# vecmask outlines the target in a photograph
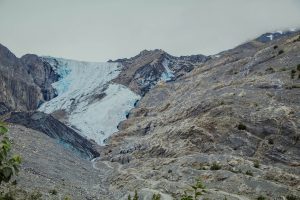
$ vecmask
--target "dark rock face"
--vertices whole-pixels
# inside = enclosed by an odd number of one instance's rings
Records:
[[[5,121],[10,123],[19,124],[31,129],[39,131],[44,133],[50,137],[58,140],[68,147],[70,147],[78,152],[83,156],[91,158],[98,157],[99,153],[95,150],[94,145],[92,142],[86,139],[73,130],[54,118],[50,115],[40,112],[12,112],[9,118]]]
[[[4,103],[0,102],[0,115],[6,114],[6,113],[10,112],[10,110]]]
[[[36,55],[32,54],[26,54],[20,58],[22,62],[26,65],[28,72],[32,77],[35,84],[39,86],[43,95],[44,100],[47,101],[55,97],[55,92],[52,86],[51,85],[52,83],[57,81],[59,77],[54,71],[49,63],[46,62]]]
[[[55,92],[51,85],[54,82],[59,79],[48,63],[42,61],[38,56],[34,55],[26,55],[19,59],[11,52],[7,48],[0,44],[0,101],[8,106],[13,110],[21,110],[23,111],[34,110],[44,101],[49,100],[55,96]]]
[[[145,94],[155,85],[161,80],[163,73],[166,73],[166,67],[172,71],[172,77],[167,81],[172,81],[194,69],[196,65],[198,65],[210,59],[211,58],[203,55],[182,56],[178,57],[172,56],[161,50],[156,49],[151,51],[145,50],[136,56],[128,59],[119,59],[112,62],[120,62],[124,67],[122,71],[118,77],[113,81],[127,86],[135,92],[141,95]]]

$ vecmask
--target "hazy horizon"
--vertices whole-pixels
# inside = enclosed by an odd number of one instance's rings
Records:
[[[214,0],[189,0],[185,1],[175,0],[155,0],[151,1],[141,0],[116,1],[94,0],[85,1],[75,0],[66,0],[62,2],[58,0],[0,0],[0,43],[6,46],[19,57],[27,53],[89,61],[106,61],[110,59],[115,59],[134,56],[144,49],[161,49],[175,56],[197,54],[211,55],[233,47],[254,38],[262,33],[292,28],[300,28],[300,0],[226,0],[222,1]]]

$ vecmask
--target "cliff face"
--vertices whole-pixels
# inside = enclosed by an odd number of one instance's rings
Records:
[[[19,59],[5,47],[0,44],[0,102],[4,104],[14,110],[35,110],[42,102],[50,99],[54,97],[55,93],[52,87],[51,88],[51,83],[57,80],[59,78],[54,73],[49,64],[43,62],[40,58],[35,55],[27,55]]]
[[[43,94],[43,99],[44,101],[48,101],[51,99],[55,97],[55,92],[52,86],[51,85],[52,83],[57,81],[59,77],[54,71],[50,64],[41,58],[36,55],[32,54],[26,54],[20,58],[21,62],[27,67],[28,72],[31,76],[34,82],[41,90],[42,96]]]

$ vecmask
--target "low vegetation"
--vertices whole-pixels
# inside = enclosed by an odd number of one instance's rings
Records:
[[[247,129],[246,125],[245,125],[241,123],[237,125],[238,130],[246,130]]]
[[[300,197],[299,197],[292,195],[287,195],[286,198],[288,200],[300,200]]]
[[[57,190],[53,189],[48,192],[52,195],[57,195],[58,194]]]
[[[296,72],[297,71],[293,69],[292,71],[291,69],[291,79],[294,79]]]
[[[284,50],[279,50],[278,55],[280,55],[284,53]]]
[[[183,192],[185,193],[181,196],[181,200],[197,200],[199,196],[203,195],[206,191],[205,192],[205,187],[201,181],[199,180],[198,180],[195,185],[191,186],[192,189],[190,189]]]
[[[133,197],[132,199],[130,193],[127,198],[129,200],[139,200],[140,199],[138,193],[136,189]],[[161,200],[161,196],[158,192],[158,194],[153,194],[152,199],[153,200]]]
[[[254,166],[255,168],[259,168],[260,167],[260,163],[259,160],[255,160],[254,162]]]
[[[19,171],[19,167],[21,163],[21,159],[20,156],[16,155],[11,155],[11,142],[9,139],[7,134],[8,130],[5,125],[4,123],[0,122],[0,136],[2,139],[0,143],[0,184],[4,182],[8,183],[14,175],[15,177]]]
[[[247,170],[246,173],[246,175],[251,176],[253,176],[253,172],[249,170]]]
[[[220,170],[222,168],[221,165],[217,164],[219,163],[214,162],[210,168],[210,170]]]
[[[256,199],[259,200],[266,200],[266,197],[265,197],[261,195]]]

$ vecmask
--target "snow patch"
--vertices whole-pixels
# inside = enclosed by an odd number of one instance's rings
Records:
[[[163,67],[165,68],[165,72],[163,72],[161,76],[161,80],[166,81],[164,82],[168,81],[173,80],[171,79],[175,77],[174,73],[169,67],[169,60],[165,59],[164,60],[162,63]]]
[[[273,35],[272,34],[265,37],[269,37],[271,41],[272,39],[273,41]]]

